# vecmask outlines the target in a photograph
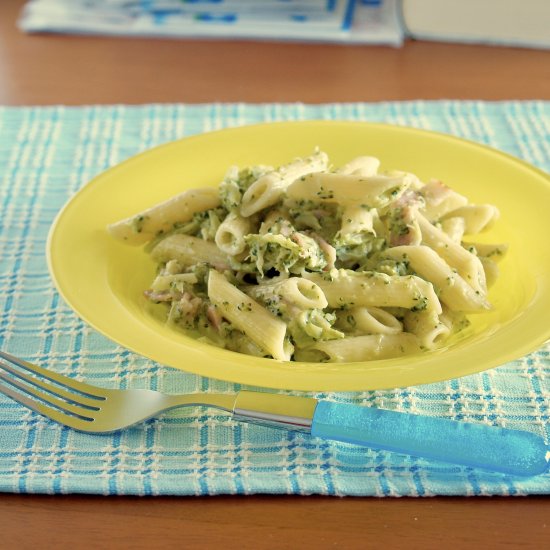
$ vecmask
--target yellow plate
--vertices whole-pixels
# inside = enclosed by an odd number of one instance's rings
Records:
[[[550,245],[550,218],[545,211],[550,201],[550,176],[523,162],[490,148],[442,134],[389,125],[349,122],[312,121],[265,124],[207,133],[160,146],[125,161],[95,178],[68,202],[51,228],[48,241],[48,261],[51,274],[62,297],[83,320],[120,345],[165,365],[210,377],[252,385],[282,389],[347,391],[401,387],[454,378],[491,368],[535,350],[550,336]],[[381,158],[383,169],[404,169],[426,179],[437,177],[476,203],[497,204],[502,216],[494,228],[483,237],[486,242],[510,243],[509,253],[500,265],[501,275],[489,296],[494,308],[490,313],[471,316],[473,323],[464,336],[445,349],[405,358],[342,364],[285,363],[242,355],[201,343],[165,325],[150,309],[141,293],[152,281],[154,266],[142,249],[115,242],[104,230],[107,224],[131,215],[190,187],[217,186],[229,165],[269,164],[277,165],[310,153],[318,145],[337,165],[359,155],[369,154]]]

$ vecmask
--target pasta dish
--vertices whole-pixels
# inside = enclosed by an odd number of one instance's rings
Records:
[[[191,189],[132,217],[114,223],[107,228],[113,237],[132,245],[142,245],[158,265],[158,273],[144,294],[152,302],[166,304],[167,322],[187,330],[213,344],[233,351],[280,360],[347,362],[389,358],[441,347],[447,338],[469,325],[467,315],[488,311],[487,289],[498,276],[497,262],[506,251],[506,245],[491,245],[463,239],[488,229],[499,216],[495,205],[474,204],[436,178],[425,183],[412,173],[400,171],[380,171],[380,160],[367,156],[355,158],[343,166],[334,167],[325,153],[317,149],[312,155],[278,167],[263,166],[230,167],[218,188]]]

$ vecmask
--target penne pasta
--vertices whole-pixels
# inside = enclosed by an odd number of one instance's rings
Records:
[[[228,255],[233,256],[240,254],[246,247],[245,236],[251,233],[252,224],[250,218],[245,218],[234,212],[230,212],[217,229],[215,236],[215,243],[220,250]]]
[[[155,246],[151,252],[151,256],[156,262],[163,263],[172,260],[176,260],[184,266],[194,265],[198,263],[207,263],[221,269],[227,269],[229,266],[227,255],[221,251],[215,244],[201,239],[183,234],[173,234],[162,240]]]
[[[396,334],[403,331],[403,324],[393,315],[389,312],[381,308],[371,307],[358,307],[348,310],[342,310],[337,312],[337,316],[338,320],[337,325],[342,327],[348,332],[368,334]]]
[[[356,306],[373,307],[401,307],[409,309],[413,308],[418,310],[429,309],[441,313],[441,306],[438,298],[431,283],[416,276],[390,276],[382,273],[370,272],[356,273],[349,270],[335,270],[327,276],[317,273],[307,273],[303,276],[316,283],[326,296],[329,306],[335,308],[351,308]]]
[[[504,256],[505,256],[508,249],[508,245],[504,244],[471,243],[463,243],[468,248],[474,250],[478,257],[483,258],[489,258],[494,261],[497,262],[501,261]]]
[[[325,153],[318,151],[313,155],[304,160],[298,159],[287,165],[283,166],[276,170],[269,172],[254,182],[243,195],[240,211],[242,216],[247,217],[252,215],[276,203],[284,193],[285,189],[297,179],[314,172],[318,172],[327,168],[328,162],[328,158]]]
[[[377,176],[367,177],[354,175],[323,172],[319,172],[306,175],[296,180],[287,188],[287,196],[292,199],[298,199],[319,202],[334,202],[344,205],[358,204],[370,208],[383,208],[403,194],[411,184],[411,180],[407,175],[391,177],[385,176]]]
[[[408,262],[412,269],[422,278],[431,282],[437,290],[437,294],[440,300],[451,309],[466,312],[477,312],[490,309],[485,294],[475,290],[457,273],[431,248],[422,245],[420,246],[411,246],[395,247],[385,250],[384,255],[393,259]]]
[[[422,243],[427,245],[437,252],[474,290],[482,294],[486,293],[486,284],[484,271],[479,258],[455,242],[440,229],[436,227],[420,214],[418,214],[417,219],[422,235]]]
[[[494,261],[488,258],[480,258],[483,267],[488,288],[492,287],[495,283],[498,278],[499,274],[499,267],[496,261]]]
[[[129,218],[116,222],[108,226],[107,230],[113,237],[132,245],[138,245],[143,244],[164,233],[168,233],[178,224],[183,223],[191,219],[195,213],[218,207],[220,201],[217,189],[212,188],[190,189],[182,193]]]
[[[367,361],[385,359],[414,354],[421,350],[420,344],[416,336],[412,334],[403,332],[398,334],[379,334],[348,337],[348,338],[340,340],[332,340],[320,342],[312,345],[310,349],[318,350],[326,355],[329,361],[334,362],[344,362]]]
[[[247,294],[255,298],[261,298],[269,300],[283,300],[300,309],[323,309],[327,307],[328,303],[320,287],[311,281],[298,277],[293,277],[274,283],[251,286],[246,288]]]
[[[487,204],[483,205],[473,205],[469,204],[453,210],[441,218],[445,220],[450,217],[461,217],[464,221],[464,234],[475,234],[487,230],[499,218],[499,211],[495,206]]]
[[[487,230],[499,217],[495,206],[469,204],[467,198],[435,179],[425,184],[414,174],[400,170],[381,170],[378,158],[361,155],[334,169],[325,153],[316,149],[314,154],[275,168],[261,164],[242,168],[230,167],[218,189],[191,190],[107,228],[116,239],[133,244],[147,243],[144,249],[158,265],[158,271],[144,295],[154,303],[165,304],[169,325],[190,331],[213,344],[232,351],[284,361],[319,361],[342,362],[383,360],[440,348],[469,323],[467,315],[483,313],[491,307],[486,289],[498,278],[498,262],[506,252],[506,244],[463,243],[463,236]]]
[[[376,236],[374,228],[374,218],[376,211],[375,209],[368,209],[359,205],[348,205],[343,208],[341,226],[340,230],[336,236],[336,240],[342,243],[358,243],[362,241],[363,234],[368,233]]]
[[[463,236],[465,232],[465,223],[464,218],[455,216],[446,218],[441,221],[441,229],[454,243],[460,244]]]
[[[460,207],[465,206],[468,202],[467,198],[461,195],[448,187],[438,180],[433,180],[421,187],[420,192],[425,202],[424,209],[424,214],[428,220],[433,221],[438,220],[448,213],[455,210]]]
[[[291,353],[285,348],[286,324],[275,317],[259,304],[235,286],[228,282],[223,275],[214,270],[210,270],[208,280],[208,296],[213,304],[217,307],[221,315],[226,318],[238,329],[248,336],[252,341],[275,359],[282,360],[290,360]]]
[[[374,157],[366,156],[361,156],[353,159],[339,168],[336,173],[344,174],[359,175],[357,176],[371,177],[376,175],[380,166],[380,160]]]
[[[422,347],[426,349],[433,349],[442,341],[448,337],[450,333],[450,327],[440,321],[439,316],[432,311],[423,311],[417,312],[409,311],[404,314],[404,327],[407,332],[415,335],[418,339]]]

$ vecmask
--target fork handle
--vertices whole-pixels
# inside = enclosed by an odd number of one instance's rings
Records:
[[[531,476],[547,471],[549,450],[542,438],[528,432],[501,428],[480,424],[468,423],[354,405],[320,401],[316,406],[312,421],[311,434],[317,437],[339,441],[457,464],[516,475]]]

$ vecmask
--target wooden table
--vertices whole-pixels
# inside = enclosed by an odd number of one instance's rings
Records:
[[[543,51],[415,42],[407,42],[404,48],[272,43],[158,40],[46,35],[25,36],[14,27],[23,0],[0,1],[0,105],[23,105],[170,102],[260,102],[281,101],[315,103],[338,101],[370,101],[420,99],[550,99],[550,51]],[[542,548],[550,544],[550,500],[542,497],[514,498],[467,498],[395,499],[274,496],[188,498],[149,498],[74,496],[39,496],[0,494],[0,547],[5,548],[204,548],[210,547],[243,548],[438,548],[442,547]]]

